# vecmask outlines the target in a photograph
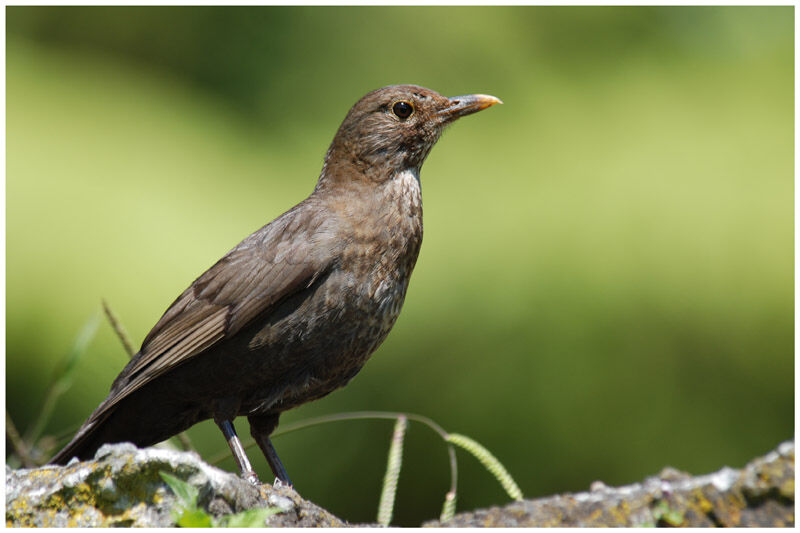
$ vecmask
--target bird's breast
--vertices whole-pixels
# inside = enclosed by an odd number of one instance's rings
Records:
[[[369,207],[350,220],[350,235],[346,238],[341,258],[342,269],[354,275],[354,290],[383,309],[399,296],[402,302],[411,273],[415,265],[421,245],[423,229],[422,220],[422,200],[418,173],[405,170],[375,188],[370,201],[362,203]]]
[[[348,339],[352,344],[344,348],[363,362],[383,341],[399,315],[420,249],[422,238],[422,208],[420,187],[416,172],[408,172],[397,175],[373,188],[366,200],[357,204],[370,208],[354,213],[348,222],[349,234],[344,238],[339,268],[335,275],[338,295],[346,295],[339,300],[347,310],[357,310],[358,319],[353,314],[348,322],[351,334]]]
[[[265,373],[274,372],[276,367],[286,368],[280,374],[296,376],[278,392],[258,391],[246,402],[248,410],[261,411],[270,409],[283,410],[326,394],[347,383],[385,339],[399,315],[420,248],[422,237],[422,210],[419,183],[412,172],[381,185],[374,195],[349,204],[337,203],[328,206],[329,212],[336,213],[338,249],[335,267],[294,301],[285,303],[288,312],[277,313],[257,334],[250,347],[264,351]],[[316,320],[305,320],[306,316],[314,316]],[[300,359],[298,353],[308,354]]]

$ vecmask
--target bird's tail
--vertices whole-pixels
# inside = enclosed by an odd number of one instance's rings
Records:
[[[85,460],[91,458],[95,453],[97,446],[93,444],[92,433],[92,428],[88,427],[90,420],[84,425],[68,444],[55,455],[47,464],[56,464],[65,465],[71,459],[76,456],[81,460]]]
[[[103,402],[84,423],[69,443],[54,456],[48,463],[64,465],[74,457],[84,460],[92,458],[99,447],[105,442],[99,433],[104,421],[110,413],[106,408],[106,402]]]

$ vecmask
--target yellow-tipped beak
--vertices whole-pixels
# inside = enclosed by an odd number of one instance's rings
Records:
[[[483,110],[494,105],[504,103],[498,98],[490,95],[478,94],[449,97],[450,105],[446,108],[437,113],[437,115],[454,119],[463,116]]]

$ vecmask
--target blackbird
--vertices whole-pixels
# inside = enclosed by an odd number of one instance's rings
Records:
[[[104,443],[131,442],[141,447],[158,443],[212,417],[225,436],[244,479],[259,483],[231,422],[238,416],[247,416],[253,435],[278,481],[292,484],[269,438],[283,411],[322,397],[349,382],[386,337],[399,314],[423,238],[420,168],[445,127],[456,119],[502,102],[493,96],[477,94],[449,98],[417,85],[394,85],[369,92],[350,109],[327,152],[318,182],[310,196],[242,241],[192,283],[167,310],[145,338],[140,349],[114,381],[109,394],[51,463],[64,464],[72,458],[89,459]]]

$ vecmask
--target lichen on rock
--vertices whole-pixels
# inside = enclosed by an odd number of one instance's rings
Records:
[[[6,470],[6,520],[9,527],[107,527],[111,526],[166,527],[175,526],[176,497],[160,476],[160,472],[166,472],[198,488],[197,506],[213,516],[219,517],[258,507],[277,507],[280,511],[266,519],[266,525],[317,525],[340,526],[345,524],[341,520],[303,499],[290,487],[274,488],[266,484],[258,488],[237,476],[204,463],[197,454],[156,448],[138,449],[130,443],[101,446],[93,460],[83,462],[73,461],[65,467],[50,465],[35,469]]]
[[[237,476],[204,463],[197,454],[155,448],[139,449],[129,444],[104,445],[91,461],[73,462],[65,466],[46,466],[36,469],[6,470],[6,521],[10,527],[50,527],[123,526],[165,527],[175,526],[178,499],[159,474],[164,472],[195,487],[197,507],[221,523],[233,514],[260,507],[274,508],[280,511],[265,518],[265,525],[297,527],[341,527],[350,525],[305,499],[290,487],[254,486]],[[695,476],[669,468],[639,483],[613,488],[596,481],[587,492],[514,502],[504,506],[461,513],[445,523],[429,522],[426,526],[490,527],[609,526],[788,526],[794,525],[794,442],[785,442],[763,457],[755,459],[738,471],[727,467],[707,475]]]
[[[443,523],[434,520],[423,525],[437,527],[536,527],[559,526],[598,527],[683,526],[696,527],[722,526],[727,527],[757,526],[766,527],[792,526],[794,522],[794,442],[784,442],[775,450],[762,457],[755,459],[739,471],[726,467],[712,474],[695,476],[669,468],[641,483],[613,488],[599,482],[593,483],[590,492],[561,495],[512,503],[503,507],[496,507],[457,514],[453,519]]]

